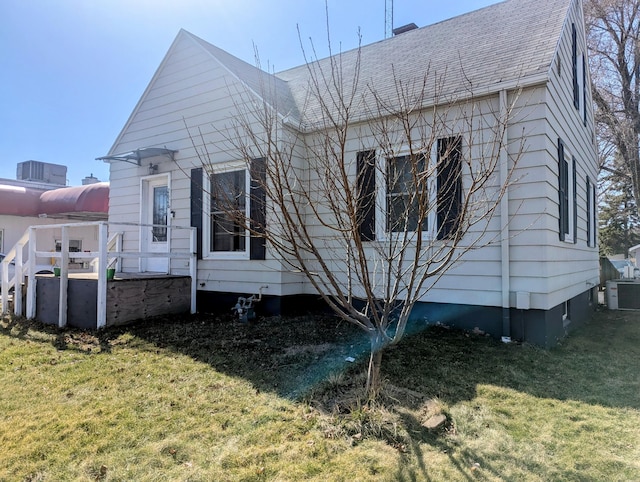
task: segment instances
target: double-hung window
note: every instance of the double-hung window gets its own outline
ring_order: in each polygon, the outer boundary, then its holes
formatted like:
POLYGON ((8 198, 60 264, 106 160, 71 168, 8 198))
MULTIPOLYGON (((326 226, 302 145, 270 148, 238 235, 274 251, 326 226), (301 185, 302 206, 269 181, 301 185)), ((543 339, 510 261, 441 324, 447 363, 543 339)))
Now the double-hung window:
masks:
POLYGON ((422 231, 437 239, 450 239, 456 235, 462 206, 461 147, 461 137, 439 138, 430 157, 426 153, 408 154, 387 159, 386 170, 386 232, 390 233, 422 231))
POLYGON ((428 220, 430 211, 429 196, 427 185, 428 180, 427 159, 424 154, 409 154, 388 159, 386 172, 387 178, 386 202, 387 212, 387 232, 391 233, 398 232, 413 232, 418 230, 427 231, 429 226, 428 220))
POLYGON ((198 236, 196 249, 199 258, 217 258, 263 260, 266 256, 266 244, 264 235, 266 228, 266 163, 264 159, 256 158, 247 163, 237 162, 216 166, 204 176, 204 168, 196 168, 191 170, 191 226, 197 228, 198 236))
POLYGON ((249 205, 247 193, 249 192, 249 177, 245 168, 233 167, 215 172, 210 175, 209 232, 209 254, 226 253, 234 253, 238 255, 247 255, 248 241, 248 233, 246 221, 249 217, 249 205))
POLYGON ((576 243, 577 233, 575 228, 577 220, 577 208, 576 204, 577 200, 576 189, 576 159, 571 157, 566 151, 565 145, 561 139, 558 139, 558 168, 559 216, 559 240, 576 243))

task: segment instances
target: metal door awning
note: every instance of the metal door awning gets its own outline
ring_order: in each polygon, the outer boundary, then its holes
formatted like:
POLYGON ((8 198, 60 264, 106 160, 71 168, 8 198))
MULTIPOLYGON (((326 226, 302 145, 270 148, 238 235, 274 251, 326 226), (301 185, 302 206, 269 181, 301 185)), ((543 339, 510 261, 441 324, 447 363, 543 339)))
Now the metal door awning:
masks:
POLYGON ((109 162, 114 161, 123 161, 140 166, 142 159, 161 156, 174 160, 174 154, 179 151, 170 149, 157 147, 146 147, 123 153, 110 155, 96 158, 96 160, 100 160, 109 162))

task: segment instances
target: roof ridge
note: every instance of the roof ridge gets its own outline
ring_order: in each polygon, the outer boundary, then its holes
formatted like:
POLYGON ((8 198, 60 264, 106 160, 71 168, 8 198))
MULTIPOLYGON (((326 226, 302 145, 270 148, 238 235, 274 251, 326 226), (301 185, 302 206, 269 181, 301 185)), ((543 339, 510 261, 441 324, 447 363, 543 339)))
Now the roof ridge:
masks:
MULTIPOLYGON (((363 49, 368 49, 380 44, 397 41, 397 39, 412 35, 414 36, 431 28, 456 21, 460 21, 462 18, 492 9, 499 8, 505 4, 521 1, 527 1, 538 4, 541 0, 502 0, 495 3, 478 8, 471 11, 462 13, 455 16, 434 22, 391 37, 377 40, 376 41, 323 57, 314 59, 314 60, 276 72, 275 73, 276 76, 300 69, 311 63, 325 61, 338 55, 343 55, 363 49)), ((569 3, 573 0, 564 0, 565 2, 569 3)))
MULTIPOLYGON (((463 17, 474 14, 481 10, 489 9, 501 4, 518 0, 501 0, 501 1, 467 12, 462 13, 455 16, 437 21, 433 23, 422 26, 403 33, 386 38, 381 39, 351 49, 314 60, 311 62, 326 60, 336 55, 345 54, 349 52, 356 51, 359 49, 372 47, 379 44, 393 41, 401 36, 410 35, 416 35, 416 32, 424 30, 434 26, 450 22, 463 17)), ((307 64, 302 64, 296 66, 290 67, 281 71, 276 72, 276 75, 300 68, 307 64)))
MULTIPOLYGON (((420 84, 424 81, 431 85, 421 94, 426 106, 443 98, 458 100, 471 94, 490 93, 509 86, 539 83, 549 79, 551 65, 572 0, 506 0, 379 41, 342 52, 276 73, 278 77, 288 82, 303 115, 302 121, 309 126, 322 115, 320 101, 309 96, 309 71, 328 69, 331 59, 339 58, 342 79, 360 84, 352 87, 344 86, 347 90, 355 88, 359 91, 358 105, 354 110, 361 110, 376 104, 371 92, 375 90, 377 98, 392 102, 395 90, 393 78, 420 84)), ((330 84, 322 88, 334 89, 330 84)), ((360 117, 352 112, 352 119, 360 117)))

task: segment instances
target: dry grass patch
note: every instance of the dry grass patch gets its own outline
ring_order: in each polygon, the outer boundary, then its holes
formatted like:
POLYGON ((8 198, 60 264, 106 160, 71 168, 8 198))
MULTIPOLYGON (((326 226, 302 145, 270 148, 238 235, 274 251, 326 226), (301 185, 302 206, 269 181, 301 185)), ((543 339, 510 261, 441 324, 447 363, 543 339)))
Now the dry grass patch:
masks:
POLYGON ((356 331, 327 317, 267 318, 255 324, 241 325, 228 318, 176 318, 95 333, 56 329, 27 322, 5 319, 0 325, 0 445, 3 453, 0 480, 521 480, 640 480, 640 316, 636 313, 602 312, 556 349, 546 351, 526 345, 504 345, 482 336, 438 329, 421 332, 385 354, 383 365, 386 386, 375 404, 362 399, 362 366, 345 360, 360 355, 366 344, 356 331), (447 417, 445 425, 436 431, 425 428, 425 421, 439 412, 447 417))

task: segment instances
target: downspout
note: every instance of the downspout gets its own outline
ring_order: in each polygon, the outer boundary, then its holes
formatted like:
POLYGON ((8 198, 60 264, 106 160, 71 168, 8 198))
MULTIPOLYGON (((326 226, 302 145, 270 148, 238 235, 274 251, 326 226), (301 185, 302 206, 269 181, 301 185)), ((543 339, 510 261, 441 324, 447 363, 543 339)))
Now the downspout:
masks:
POLYGON ((508 135, 507 131, 508 123, 508 116, 507 93, 506 88, 499 91, 499 107, 500 111, 499 122, 503 123, 502 128, 503 129, 499 155, 500 175, 501 188, 504 190, 500 202, 501 255, 501 281, 502 317, 502 341, 508 344, 511 340, 510 319, 510 261, 509 246, 510 242, 509 233, 509 195, 508 182, 509 178, 508 155, 508 135))

